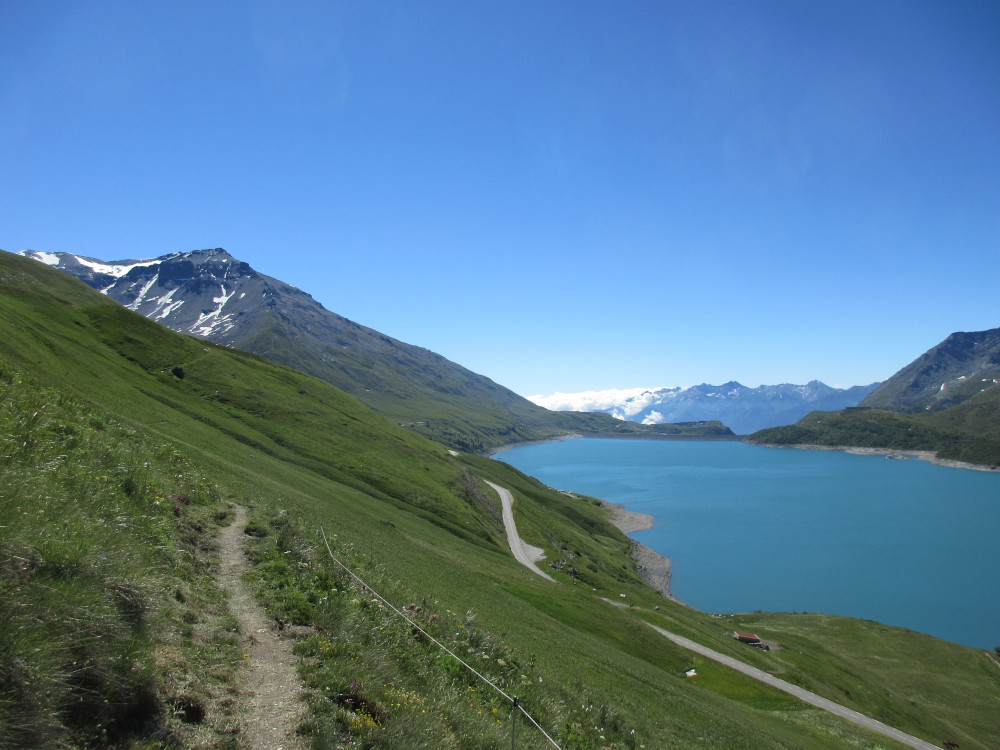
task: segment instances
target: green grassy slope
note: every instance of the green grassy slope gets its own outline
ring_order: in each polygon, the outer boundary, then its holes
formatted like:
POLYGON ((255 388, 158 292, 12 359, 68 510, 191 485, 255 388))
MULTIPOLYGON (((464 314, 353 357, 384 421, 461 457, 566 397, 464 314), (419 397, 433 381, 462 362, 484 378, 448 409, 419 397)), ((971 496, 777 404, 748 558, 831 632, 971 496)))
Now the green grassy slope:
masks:
POLYGON ((812 412, 794 425, 764 429, 748 437, 748 442, 759 444, 788 445, 815 445, 865 447, 899 450, 932 450, 941 458, 988 466, 1000 466, 1000 387, 994 387, 961 404, 935 413, 909 414, 864 408, 845 409, 839 412, 812 412))
POLYGON ((648 435, 732 435, 720 423, 647 426, 619 421, 603 414, 551 413, 508 389, 429 350, 402 342, 329 311, 304 292, 258 272, 219 248, 163 256, 154 265, 135 268, 122 279, 95 270, 91 263, 80 263, 76 255, 58 253, 64 263, 57 266, 119 302, 183 334, 197 329, 198 298, 220 279, 235 278, 240 292, 226 328, 207 335, 208 340, 251 352, 326 381, 352 395, 377 412, 447 446, 467 451, 481 452, 507 444, 547 438, 571 432, 648 435), (160 309, 135 296, 135 282, 153 283, 153 299, 180 290, 179 299, 187 302, 164 317, 160 309))
POLYGON ((382 415, 446 446, 470 452, 480 452, 506 444, 543 439, 572 432, 654 436, 661 435, 732 435, 720 422, 704 425, 667 425, 645 426, 597 413, 555 412, 544 409, 487 378, 470 371, 426 349, 404 344, 333 315, 338 327, 332 327, 329 312, 288 299, 286 303, 292 311, 264 309, 257 314, 253 332, 236 340, 233 345, 243 350, 260 353, 270 359, 318 377, 350 393, 382 415))
MULTIPOLYGON (((327 383, 249 355, 175 334, 116 305, 63 274, 22 258, 0 255, 0 295, 3 495, 0 510, 0 746, 106 746, 111 740, 154 748, 176 739, 188 747, 240 746, 231 677, 238 668, 238 643, 214 578, 213 537, 233 501, 253 509, 255 579, 274 617, 318 628, 300 644, 309 696, 308 731, 317 747, 497 747, 509 740, 508 707, 354 585, 328 557, 321 530, 331 539, 332 551, 393 602, 407 604, 426 627, 521 699, 564 747, 893 747, 884 741, 674 647, 641 623, 643 618, 772 669, 863 711, 892 716, 900 727, 936 742, 957 741, 964 747, 995 747, 1000 736, 994 721, 1000 671, 987 654, 891 629, 834 638, 846 621, 791 617, 765 626, 795 642, 781 659, 735 645, 725 634, 731 624, 663 600, 639 580, 627 555, 628 542, 606 519, 596 502, 555 493, 501 463, 477 456, 451 456, 442 446, 394 424, 327 383), (497 499, 482 480, 494 481, 514 491, 518 526, 528 542, 545 548, 556 584, 540 579, 513 561, 502 533, 497 499), (878 652, 889 643, 898 667, 876 669, 878 652), (927 699, 943 672, 955 692, 927 699), (827 675, 850 672, 850 697, 827 675), (623 594, 634 610, 611 607, 623 594), (700 677, 682 677, 696 663, 700 677)), ((544 747, 541 737, 524 726, 518 747, 544 747)))

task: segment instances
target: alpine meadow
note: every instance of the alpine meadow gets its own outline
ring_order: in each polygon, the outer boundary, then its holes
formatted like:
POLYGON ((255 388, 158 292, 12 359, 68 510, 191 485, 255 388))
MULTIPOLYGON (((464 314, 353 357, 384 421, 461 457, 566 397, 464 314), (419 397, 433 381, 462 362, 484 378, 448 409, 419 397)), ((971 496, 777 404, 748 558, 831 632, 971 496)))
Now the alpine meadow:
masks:
POLYGON ((875 623, 821 615, 708 615, 665 598, 642 581, 629 544, 599 500, 557 492, 497 461, 448 449, 379 415, 332 385, 259 357, 175 333, 115 303, 73 278, 31 259, 0 255, 0 317, 5 335, 0 361, 3 481, 0 508, 0 747, 248 748, 248 728, 256 720, 243 679, 251 633, 242 632, 220 578, 219 536, 243 507, 247 512, 248 586, 296 653, 300 685, 288 688, 305 706, 298 739, 311 747, 434 748, 556 747, 573 748, 754 747, 764 748, 897 747, 894 743, 666 640, 650 624, 688 638, 932 743, 984 749, 997 745, 998 656, 875 623), (527 543, 543 548, 548 581, 520 565, 509 551, 498 496, 488 482, 511 490, 518 531, 527 543), (749 648, 729 635, 749 628, 777 646, 769 651, 749 648))

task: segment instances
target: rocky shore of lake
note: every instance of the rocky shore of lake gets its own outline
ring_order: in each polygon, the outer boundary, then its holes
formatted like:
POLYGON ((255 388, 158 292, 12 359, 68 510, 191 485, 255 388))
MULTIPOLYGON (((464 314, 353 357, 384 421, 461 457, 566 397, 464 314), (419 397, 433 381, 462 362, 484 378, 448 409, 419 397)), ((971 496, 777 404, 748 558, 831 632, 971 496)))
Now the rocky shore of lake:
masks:
MULTIPOLYGON (((671 572, 671 561, 643 544, 630 539, 631 555, 640 576, 653 588, 671 600, 678 601, 670 592, 671 572)), ((610 521, 625 534, 633 532, 653 528, 654 517, 648 514, 630 511, 620 504, 602 501, 602 505, 608 510, 610 521)))
POLYGON ((912 460, 920 460, 927 461, 940 466, 981 471, 994 472, 1000 471, 1000 467, 971 463, 948 459, 938 458, 937 451, 927 450, 908 450, 847 446, 835 446, 816 444, 787 444, 765 443, 751 443, 760 447, 779 448, 787 448, 805 450, 837 451, 860 455, 870 455, 883 456, 889 459, 912 460))

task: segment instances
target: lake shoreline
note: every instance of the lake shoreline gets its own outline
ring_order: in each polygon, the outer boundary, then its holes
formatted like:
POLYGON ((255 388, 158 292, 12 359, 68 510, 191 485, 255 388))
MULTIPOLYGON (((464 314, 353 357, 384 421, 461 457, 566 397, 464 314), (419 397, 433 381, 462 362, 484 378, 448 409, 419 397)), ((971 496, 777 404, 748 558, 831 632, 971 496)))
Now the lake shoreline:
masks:
POLYGON ((588 435, 575 433, 532 441, 515 442, 489 449, 481 454, 488 457, 519 447, 561 442, 568 440, 589 438, 604 439, 703 441, 739 441, 749 445, 770 448, 781 448, 803 450, 836 451, 857 455, 879 455, 890 459, 909 460, 921 460, 943 467, 996 473, 1000 473, 1000 466, 996 466, 939 458, 936 451, 926 450, 909 450, 851 446, 841 445, 760 443, 747 440, 745 436, 695 436, 667 435, 659 436, 604 434, 596 434, 588 435))
POLYGON ((662 596, 674 594, 671 557, 679 560, 684 603, 702 612, 801 611, 822 612, 892 624, 980 649, 996 630, 990 585, 1000 570, 995 541, 997 472, 936 472, 905 460, 931 462, 934 453, 820 446, 811 454, 756 450, 752 444, 678 442, 657 447, 654 442, 625 443, 577 440, 560 445, 498 456, 551 487, 562 487, 566 495, 602 498, 601 515, 625 534, 632 571, 662 596), (904 460, 837 460, 835 450, 904 460), (886 559, 899 560, 899 581, 888 581, 886 559), (633 544, 633 536, 649 545, 651 552, 633 544))
MULTIPOLYGON (((671 560, 648 547, 630 538, 630 552, 638 573, 643 580, 655 590, 672 601, 684 604, 670 592, 672 564, 671 560)), ((652 515, 628 510, 624 505, 602 500, 601 503, 608 513, 609 521, 625 534, 653 528, 655 519, 652 515)))
MULTIPOLYGON (((652 549, 634 540, 629 538, 631 557, 641 578, 655 590, 665 597, 679 604, 685 604, 670 593, 671 573, 671 560, 652 549)), ((652 515, 628 510, 624 505, 600 499, 601 505, 605 510, 611 523, 625 535, 634 532, 653 528, 655 519, 652 515)), ((538 445, 565 441, 585 437, 578 434, 570 434, 542 440, 513 443, 491 449, 483 455, 490 457, 514 448, 530 445, 538 445)), ((563 490, 556 490, 570 497, 578 497, 575 493, 563 490)))
POLYGON ((635 440, 644 441, 686 441, 709 442, 744 442, 746 435, 710 435, 656 434, 602 433, 572 433, 536 440, 514 442, 487 449, 480 454, 485 457, 492 457, 500 453, 521 447, 562 442, 567 440, 584 439, 635 440))
POLYGON ((583 436, 579 434, 567 434, 543 439, 528 441, 523 441, 510 443, 488 449, 481 454, 485 457, 492 457, 497 454, 521 447, 561 442, 567 440, 582 438, 583 436))
POLYGON ((803 450, 836 451, 857 455, 864 455, 883 456, 889 459, 927 461, 935 465, 951 468, 990 472, 995 473, 1000 472, 1000 467, 938 458, 936 451, 924 450, 907 450, 849 446, 833 446, 818 444, 786 444, 749 442, 746 444, 769 448, 779 448, 803 450))

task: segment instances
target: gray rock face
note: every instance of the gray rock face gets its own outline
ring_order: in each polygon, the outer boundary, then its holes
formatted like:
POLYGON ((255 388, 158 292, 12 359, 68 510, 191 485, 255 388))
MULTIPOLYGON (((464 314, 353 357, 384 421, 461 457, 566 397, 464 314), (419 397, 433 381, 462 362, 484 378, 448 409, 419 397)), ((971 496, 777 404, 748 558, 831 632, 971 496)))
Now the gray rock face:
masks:
POLYGON ((906 412, 939 411, 961 403, 982 391, 1000 382, 1000 327, 979 332, 956 332, 909 364, 883 383, 861 402, 861 406, 906 412))
POLYGON ((170 254, 156 259, 107 262, 66 253, 45 254, 28 251, 24 254, 51 264, 75 276, 123 305, 174 330, 230 345, 246 332, 256 313, 274 298, 284 296, 300 296, 311 301, 311 297, 289 285, 256 272, 247 264, 237 260, 221 249, 170 254))

